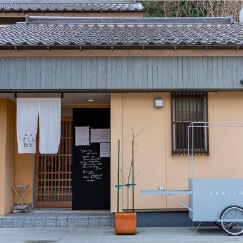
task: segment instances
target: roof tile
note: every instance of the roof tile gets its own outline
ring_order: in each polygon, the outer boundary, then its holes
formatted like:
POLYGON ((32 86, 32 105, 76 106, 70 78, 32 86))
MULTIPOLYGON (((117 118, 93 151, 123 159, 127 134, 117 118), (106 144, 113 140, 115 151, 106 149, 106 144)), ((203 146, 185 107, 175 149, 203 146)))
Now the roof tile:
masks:
POLYGON ((164 24, 156 24, 152 25, 140 24, 128 24, 118 25, 104 24, 100 25, 94 24, 53 25, 35 24, 29 24, 23 23, 19 24, 11 25, 0 28, 0 46, 7 46, 11 45, 16 46, 21 46, 25 45, 30 46, 56 46, 54 45, 65 46, 73 45, 80 46, 153 46, 176 45, 184 45, 188 46, 203 45, 216 45, 220 46, 231 45, 243 45, 243 24, 211 24, 193 25, 186 24, 178 25, 174 24, 170 25, 164 24))
POLYGON ((37 3, 24 2, 20 3, 0 3, 0 11, 18 11, 16 12, 23 11, 38 11, 36 12, 45 11, 144 11, 143 5, 140 3, 104 3, 106 2, 100 3, 84 3, 80 2, 74 3, 60 3, 62 2, 56 3, 37 3))

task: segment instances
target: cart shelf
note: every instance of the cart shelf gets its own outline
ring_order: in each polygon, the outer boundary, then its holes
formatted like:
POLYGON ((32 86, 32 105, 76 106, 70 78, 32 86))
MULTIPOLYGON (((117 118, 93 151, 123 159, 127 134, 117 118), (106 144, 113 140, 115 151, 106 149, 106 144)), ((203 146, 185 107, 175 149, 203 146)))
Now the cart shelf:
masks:
POLYGON ((171 195, 182 194, 192 194, 192 191, 188 190, 141 190, 140 193, 142 195, 155 195, 153 194, 157 195, 155 194, 164 195, 169 195, 173 194, 171 195))

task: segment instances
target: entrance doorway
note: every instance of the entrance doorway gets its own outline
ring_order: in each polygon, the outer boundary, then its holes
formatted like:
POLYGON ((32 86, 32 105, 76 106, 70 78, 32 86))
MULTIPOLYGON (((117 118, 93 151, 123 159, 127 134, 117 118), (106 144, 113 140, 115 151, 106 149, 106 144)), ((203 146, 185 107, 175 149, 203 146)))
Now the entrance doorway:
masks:
MULTIPOLYGON (((88 210, 95 209, 99 210, 106 209, 110 209, 110 154, 102 157, 100 149, 102 142, 92 142, 90 137, 90 144, 85 146, 75 146, 75 127, 89 127, 89 136, 92 130, 105 130, 110 133, 110 108, 75 108, 73 111, 73 117, 62 117, 61 134, 61 139, 58 154, 49 155, 40 153, 37 145, 35 167, 35 208, 71 208, 75 210, 88 210)), ((102 143, 110 147, 110 141, 102 143)), ((37 143, 38 145, 38 135, 37 137, 37 143)))
MULTIPOLYGON (((41 154, 40 155, 38 145, 36 151, 35 184, 35 208, 65 208, 72 207, 72 138, 73 124, 72 117, 63 117, 61 124, 61 139, 58 154, 49 155, 41 154)), ((38 138, 36 143, 38 144, 38 138)))
POLYGON ((73 191, 72 204, 72 209, 77 210, 110 209, 110 142, 109 138, 110 134, 110 108, 77 108, 73 110, 73 182, 72 187, 73 191), (86 132, 79 132, 84 131, 86 132))

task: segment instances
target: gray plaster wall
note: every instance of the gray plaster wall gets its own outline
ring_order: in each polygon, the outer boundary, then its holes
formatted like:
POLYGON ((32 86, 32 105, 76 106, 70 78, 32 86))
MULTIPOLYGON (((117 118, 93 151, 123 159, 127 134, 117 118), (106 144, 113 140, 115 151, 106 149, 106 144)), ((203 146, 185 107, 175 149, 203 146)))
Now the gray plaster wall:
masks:
POLYGON ((0 91, 23 91, 34 90, 41 91, 45 90, 50 91, 91 91, 91 92, 98 91, 152 91, 187 90, 243 90, 243 85, 240 84, 240 80, 243 79, 243 57, 91 57, 74 57, 20 58, 15 57, 11 58, 0 58, 0 91))

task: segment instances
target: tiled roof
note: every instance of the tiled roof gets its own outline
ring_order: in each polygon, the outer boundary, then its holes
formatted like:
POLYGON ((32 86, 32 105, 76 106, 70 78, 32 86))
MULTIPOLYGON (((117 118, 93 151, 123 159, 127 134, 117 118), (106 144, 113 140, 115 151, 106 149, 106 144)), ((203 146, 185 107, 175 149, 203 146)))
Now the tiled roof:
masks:
POLYGON ((157 19, 152 25, 145 17, 142 21, 140 17, 139 23, 135 23, 115 24, 109 23, 77 24, 34 24, 20 23, 0 28, 0 47, 9 46, 94 46, 124 46, 128 47, 135 46, 155 46, 159 47, 168 46, 195 46, 199 45, 206 46, 243 46, 243 24, 226 24, 222 23, 218 24, 191 24, 187 23, 181 24, 163 24, 163 20, 157 19))
POLYGON ((62 2, 56 3, 55 2, 36 3, 26 2, 22 1, 24 2, 12 3, 0 3, 0 11, 22 11, 20 12, 27 11, 35 11, 39 12, 46 11, 80 11, 86 11, 91 12, 96 11, 94 12, 101 11, 144 11, 143 5, 140 3, 123 2, 119 3, 110 3, 102 2, 92 3, 76 2, 70 3, 66 2, 66 3, 62 2))

